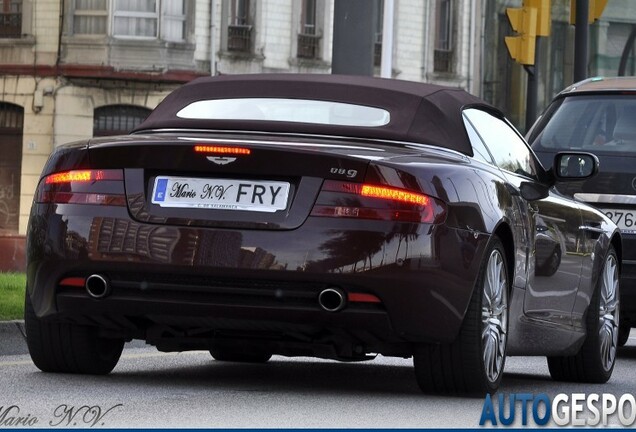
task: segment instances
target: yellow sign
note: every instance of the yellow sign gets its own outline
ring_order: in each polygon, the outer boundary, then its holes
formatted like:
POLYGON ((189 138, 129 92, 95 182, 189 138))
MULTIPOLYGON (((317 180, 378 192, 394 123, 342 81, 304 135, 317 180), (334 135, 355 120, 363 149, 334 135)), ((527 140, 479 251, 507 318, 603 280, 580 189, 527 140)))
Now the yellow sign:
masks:
POLYGON ((529 7, 537 9, 537 23, 536 36, 549 36, 551 27, 551 0, 524 0, 524 7, 529 7))
POLYGON ((507 15, 513 30, 520 34, 516 36, 505 37, 505 43, 512 58, 519 63, 525 65, 534 65, 535 61, 535 52, 537 29, 537 22, 538 12, 537 8, 527 7, 521 8, 506 8, 507 15))

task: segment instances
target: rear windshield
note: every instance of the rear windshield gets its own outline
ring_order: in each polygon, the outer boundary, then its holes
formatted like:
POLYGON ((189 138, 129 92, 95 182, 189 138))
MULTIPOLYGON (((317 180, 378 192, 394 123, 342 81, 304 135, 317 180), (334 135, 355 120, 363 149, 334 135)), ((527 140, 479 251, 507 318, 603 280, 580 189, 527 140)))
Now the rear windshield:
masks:
POLYGON ((636 153, 636 95, 591 95, 589 96, 575 96, 567 97, 550 107, 544 116, 533 130, 528 140, 535 150, 583 150, 598 153, 636 153))
POLYGON ((379 127, 388 124, 390 120, 390 113, 383 109, 372 107, 343 103, 314 100, 273 98, 237 98, 233 99, 204 100, 193 102, 182 109, 177 113, 178 117, 186 119, 235 120, 278 121, 348 126, 371 127, 379 127))

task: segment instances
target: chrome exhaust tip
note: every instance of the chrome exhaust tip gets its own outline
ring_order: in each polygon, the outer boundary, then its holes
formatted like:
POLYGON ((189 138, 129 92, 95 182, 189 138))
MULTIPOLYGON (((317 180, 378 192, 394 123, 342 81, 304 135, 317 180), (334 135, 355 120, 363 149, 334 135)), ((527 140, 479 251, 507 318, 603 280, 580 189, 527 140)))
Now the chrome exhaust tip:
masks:
POLYGON ((318 299, 319 304, 323 310, 330 312, 336 312, 341 310, 345 307, 346 303, 346 295, 342 289, 338 288, 330 287, 320 292, 318 299))
POLYGON ((111 290, 110 285, 106 278, 103 276, 98 274, 94 274, 89 276, 86 280, 85 285, 86 292, 93 298, 97 299, 101 299, 109 295, 111 290))

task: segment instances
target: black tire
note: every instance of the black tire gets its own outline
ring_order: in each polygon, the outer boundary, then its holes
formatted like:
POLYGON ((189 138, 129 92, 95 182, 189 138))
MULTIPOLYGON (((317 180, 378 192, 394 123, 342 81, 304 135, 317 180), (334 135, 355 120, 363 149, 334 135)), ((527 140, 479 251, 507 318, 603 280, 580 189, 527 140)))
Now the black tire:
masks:
POLYGON ((58 322, 38 318, 34 312, 28 293, 25 302, 25 328, 29 353, 35 365, 44 372, 85 374, 104 375, 110 373, 116 365, 121 355, 125 340, 102 338, 98 336, 98 328, 58 322))
POLYGON ((507 343, 507 324, 510 287, 505 251, 501 241, 497 236, 493 236, 486 250, 471 300, 457 339, 452 344, 427 344, 419 346, 414 354, 414 364, 417 381, 422 391, 426 393, 434 393, 457 394, 482 397, 487 393, 491 394, 497 391, 501 381, 505 364, 505 351, 507 343), (486 369, 485 350, 486 345, 482 336, 485 324, 482 320, 483 297, 487 276, 487 268, 494 253, 500 257, 503 282, 503 315, 501 319, 504 328, 502 343, 497 344, 502 354, 496 376, 490 376, 486 369))
POLYGON ((214 359, 218 361, 231 362, 258 363, 265 363, 270 360, 273 354, 259 351, 234 351, 217 347, 210 350, 210 353, 214 359))
POLYGON ((556 356, 547 358, 549 370, 553 379, 559 381, 587 383, 604 383, 608 381, 612 373, 616 358, 616 349, 618 345, 618 336, 620 325, 619 309, 618 260, 614 249, 610 246, 604 261, 603 266, 588 309, 586 319, 586 339, 578 352, 571 356, 556 356), (607 271, 613 271, 606 268, 611 261, 616 270, 615 277, 616 282, 614 295, 616 299, 614 318, 609 322, 617 325, 609 324, 605 319, 607 313, 602 316, 600 312, 601 302, 601 294, 604 276, 607 271), (613 332, 607 340, 602 336, 608 329, 607 325, 611 326, 613 332), (611 360, 604 354, 604 340, 612 345, 605 352, 611 355, 611 360))
POLYGON ((618 343, 618 347, 623 347, 627 342, 629 338, 631 327, 628 323, 623 323, 621 322, 619 326, 618 343))

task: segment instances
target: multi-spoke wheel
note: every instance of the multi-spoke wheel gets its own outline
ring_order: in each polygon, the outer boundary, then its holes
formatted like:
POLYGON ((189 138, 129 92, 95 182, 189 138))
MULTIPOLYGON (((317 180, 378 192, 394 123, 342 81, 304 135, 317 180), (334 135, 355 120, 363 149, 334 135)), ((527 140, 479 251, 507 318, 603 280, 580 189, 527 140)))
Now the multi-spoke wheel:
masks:
POLYGON ((617 258, 613 255, 608 255, 600 283, 599 320, 599 334, 601 361, 604 370, 611 371, 614 365, 618 345, 619 323, 620 310, 619 309, 619 278, 617 258))
POLYGON ((504 258, 500 250, 494 249, 491 253, 487 266, 482 299, 482 346, 484 367, 488 379, 493 382, 497 381, 503 370, 507 337, 508 305, 508 288, 504 258))
POLYGON ((502 379, 506 355, 509 305, 510 282, 504 247, 498 236, 493 236, 487 249, 468 309, 458 337, 455 342, 446 345, 432 344, 420 345, 414 356, 415 373, 421 389, 426 392, 471 394, 482 397, 485 392, 495 393, 502 379))
POLYGON ((587 333, 585 342, 577 354, 572 356, 554 357, 548 357, 548 364, 551 375, 555 380, 582 382, 603 383, 610 379, 615 363, 617 349, 619 345, 620 318, 619 297, 619 277, 618 260, 614 250, 611 246, 605 259, 600 276, 587 313, 586 327, 587 333))

